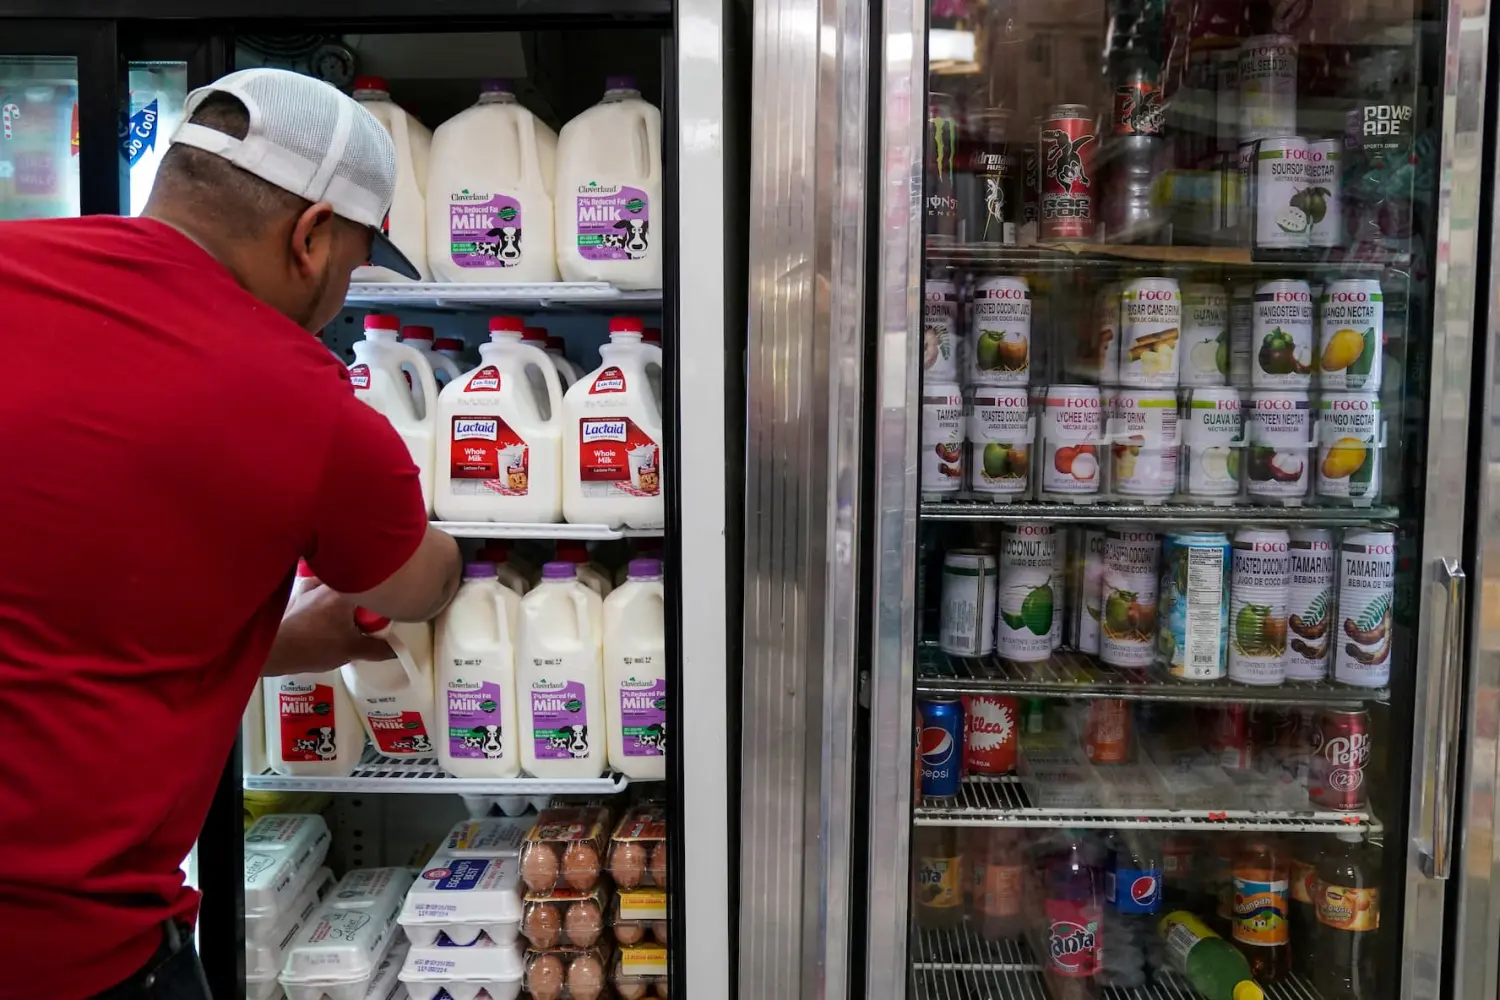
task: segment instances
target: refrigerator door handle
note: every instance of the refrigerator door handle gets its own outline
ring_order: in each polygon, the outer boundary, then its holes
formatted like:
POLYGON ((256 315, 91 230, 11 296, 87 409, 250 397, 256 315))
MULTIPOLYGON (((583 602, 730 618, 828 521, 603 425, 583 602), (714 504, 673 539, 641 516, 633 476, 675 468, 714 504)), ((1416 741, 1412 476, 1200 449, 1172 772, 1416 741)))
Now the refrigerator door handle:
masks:
POLYGON ((1451 848, 1455 790, 1459 750, 1458 737, 1461 705, 1467 578, 1458 560, 1444 557, 1438 563, 1439 583, 1445 587, 1447 603, 1443 627, 1439 715, 1437 721, 1432 788, 1433 800, 1430 840, 1421 853, 1423 872, 1431 879, 1446 880, 1451 872, 1451 848))

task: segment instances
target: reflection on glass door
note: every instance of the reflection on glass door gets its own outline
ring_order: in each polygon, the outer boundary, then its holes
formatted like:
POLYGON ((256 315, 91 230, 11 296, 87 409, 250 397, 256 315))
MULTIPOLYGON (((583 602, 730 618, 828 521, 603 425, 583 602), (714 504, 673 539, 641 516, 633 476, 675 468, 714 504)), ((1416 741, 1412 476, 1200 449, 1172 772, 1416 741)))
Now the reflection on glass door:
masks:
POLYGON ((0 56, 0 221, 75 216, 80 212, 79 195, 77 73, 77 60, 69 57, 0 56))
POLYGON ((187 90, 187 63, 183 61, 132 61, 130 65, 128 79, 129 105, 122 131, 121 152, 129 168, 128 203, 122 207, 122 214, 138 215, 145 205, 167 142, 181 121, 187 90))

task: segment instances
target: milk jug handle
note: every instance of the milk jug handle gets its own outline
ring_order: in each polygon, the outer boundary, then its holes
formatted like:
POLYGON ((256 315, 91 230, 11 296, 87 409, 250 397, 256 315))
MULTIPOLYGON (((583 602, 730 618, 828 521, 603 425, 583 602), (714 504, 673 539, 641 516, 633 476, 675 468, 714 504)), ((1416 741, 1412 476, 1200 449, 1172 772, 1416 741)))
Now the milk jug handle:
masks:
POLYGON ((357 608, 354 615, 356 627, 366 635, 384 641, 392 650, 407 676, 409 682, 416 690, 421 690, 425 682, 418 669, 413 655, 402 639, 394 631, 394 626, 389 619, 363 608, 357 608))
POLYGON ((562 412, 563 393, 556 367, 551 358, 545 351, 530 344, 522 343, 521 348, 524 363, 534 364, 540 371, 548 394, 552 419, 559 420, 562 412))
POLYGON ((515 646, 515 637, 511 635, 511 624, 503 591, 497 590, 492 595, 496 618, 496 632, 497 644, 515 646))
POLYGON ((641 344, 643 368, 648 368, 653 365, 658 369, 659 376, 655 384, 648 378, 647 383, 651 388, 653 393, 655 405, 659 415, 664 411, 664 402, 656 386, 661 384, 661 379, 665 376, 663 361, 663 352, 661 346, 654 344, 641 344))
POLYGON ((659 115, 653 115, 651 106, 641 102, 638 111, 641 129, 645 135, 645 146, 643 150, 647 161, 643 164, 643 172, 649 176, 652 182, 658 182, 660 178, 660 123, 659 115))
POLYGON ((589 642, 597 646, 599 642, 599 636, 595 635, 594 621, 590 613, 588 595, 580 590, 572 595, 580 640, 589 642))
POLYGON ((422 390, 424 404, 423 419, 429 419, 435 415, 439 391, 431 364, 422 353, 409 345, 398 342, 392 345, 403 358, 403 364, 409 364, 417 374, 422 390))
POLYGON ((536 139, 537 119, 528 112, 523 112, 515 116, 522 163, 522 171, 531 186, 544 186, 541 176, 541 171, 536 139))

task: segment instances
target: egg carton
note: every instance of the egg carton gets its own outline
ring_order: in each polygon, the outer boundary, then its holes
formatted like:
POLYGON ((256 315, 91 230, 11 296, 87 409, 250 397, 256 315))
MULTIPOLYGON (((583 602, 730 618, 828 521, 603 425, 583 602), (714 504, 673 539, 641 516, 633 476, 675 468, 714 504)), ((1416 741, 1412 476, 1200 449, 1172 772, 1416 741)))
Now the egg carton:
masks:
POLYGON ((609 841, 610 812, 605 806, 552 807, 543 811, 528 833, 520 855, 520 873, 529 893, 540 893, 556 888, 568 888, 581 891, 592 889, 598 882, 609 841))
POLYGON ((453 1000, 474 1000, 482 992, 493 1000, 513 1000, 520 994, 525 968, 522 947, 517 943, 497 944, 484 937, 469 946, 458 946, 444 936, 429 946, 412 946, 401 969, 400 977, 412 1000, 433 1000, 443 993, 453 1000))
POLYGON ((668 997, 667 949, 660 945, 638 945, 619 948, 611 979, 622 1000, 638 1000, 649 995, 662 998, 668 997))
POLYGON ((647 803, 632 808, 621 820, 611 837, 608 860, 608 868, 617 886, 622 889, 635 889, 644 885, 665 888, 667 879, 667 856, 666 852, 667 820, 665 809, 659 805, 647 803))
POLYGON ((437 852, 453 857, 506 857, 517 858, 532 823, 530 819, 506 816, 500 817, 461 821, 450 830, 437 852))
POLYGON ((280 980, 290 1000, 317 1000, 325 995, 334 1000, 360 1000, 378 977, 394 941, 404 941, 396 920, 404 893, 412 877, 404 868, 363 869, 349 874, 328 895, 287 949, 280 980))
POLYGON ((605 916, 610 904, 607 886, 602 884, 589 891, 555 889, 541 896, 528 896, 520 930, 533 949, 544 950, 564 945, 588 948, 598 942, 606 923, 605 916))
POLYGON ((286 950, 296 938, 303 925, 317 909, 322 898, 333 884, 332 874, 328 868, 319 868, 270 936, 265 940, 246 939, 246 985, 262 987, 266 984, 277 985, 286 950))
POLYGON ((601 943, 590 949, 564 948, 528 952, 525 959, 525 988, 535 1000, 591 1000, 606 995, 611 956, 607 944, 601 943))
POLYGON ((665 889, 648 888, 619 892, 610 912, 610 920, 617 942, 622 945, 634 945, 644 942, 649 935, 665 946, 668 942, 667 901, 665 889))
POLYGON ((244 910, 248 937, 264 938, 269 935, 326 857, 332 839, 323 817, 314 815, 272 814, 257 820, 244 834, 244 910))
POLYGON ((399 1000, 405 988, 398 978, 408 947, 404 940, 395 940, 375 966, 370 975, 360 980, 335 983, 307 983, 296 985, 283 984, 286 1000, 320 1000, 325 997, 329 1000, 399 1000))
POLYGON ((523 913, 517 862, 512 858, 468 858, 439 853, 426 864, 408 893, 400 911, 399 922, 415 946, 433 946, 442 934, 458 946, 472 945, 484 933, 491 941, 503 944, 514 942, 519 935, 523 913))

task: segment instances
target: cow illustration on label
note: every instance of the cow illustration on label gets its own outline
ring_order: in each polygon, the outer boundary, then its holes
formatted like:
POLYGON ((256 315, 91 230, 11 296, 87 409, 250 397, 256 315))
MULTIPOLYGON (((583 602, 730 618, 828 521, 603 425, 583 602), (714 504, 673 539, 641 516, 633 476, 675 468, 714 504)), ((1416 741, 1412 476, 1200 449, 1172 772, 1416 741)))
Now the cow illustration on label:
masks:
POLYGON ((367 710, 366 715, 371 733, 379 751, 384 754, 410 754, 435 752, 426 730, 420 712, 367 710))
POLYGON ((645 191, 630 186, 604 185, 591 181, 577 189, 577 244, 579 255, 590 260, 641 260, 649 254, 649 197, 645 191))
POLYGON ((506 496, 527 496, 529 489, 528 445, 504 420, 494 415, 453 416, 451 428, 450 473, 453 495, 472 495, 482 490, 506 496))
POLYGON ((460 267, 475 268, 492 267, 509 268, 520 265, 522 250, 522 211, 520 201, 502 194, 473 193, 465 189, 450 195, 449 217, 450 251, 453 262, 460 267))
POLYGON ((490 682, 468 683, 461 678, 448 685, 447 696, 449 753, 456 758, 499 760, 504 756, 502 739, 503 731, 501 723, 502 693, 500 685, 490 682))

